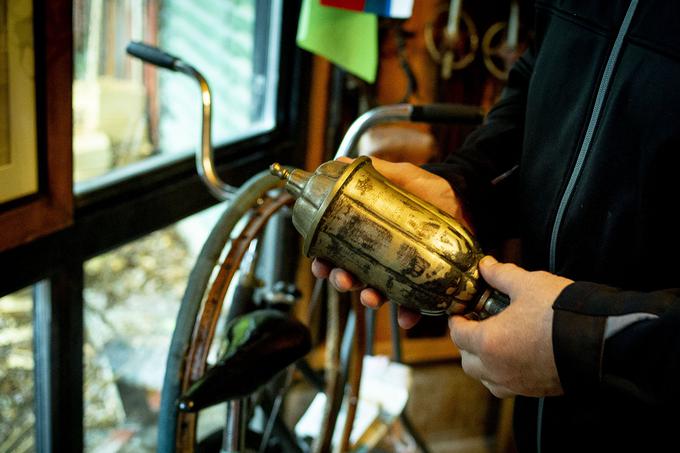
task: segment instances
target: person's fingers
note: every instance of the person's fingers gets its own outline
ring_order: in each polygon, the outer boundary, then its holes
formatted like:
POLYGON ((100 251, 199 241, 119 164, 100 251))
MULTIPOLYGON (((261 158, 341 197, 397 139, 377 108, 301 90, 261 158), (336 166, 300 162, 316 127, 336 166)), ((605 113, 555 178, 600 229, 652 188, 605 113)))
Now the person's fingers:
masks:
POLYGON ((493 256, 486 256, 479 262, 479 269, 485 281, 494 288, 508 295, 512 298, 526 279, 529 272, 511 263, 499 263, 493 256))
POLYGON ((497 383, 492 379, 489 378, 487 369, 484 366, 480 358, 473 354, 466 351, 461 350, 461 364, 465 373, 469 376, 480 381, 493 395, 499 398, 504 398, 515 395, 515 393, 506 387, 497 383))
POLYGON ((479 381, 497 398, 504 398, 511 397, 517 394, 506 387, 501 385, 498 385, 490 381, 486 380, 479 381))
POLYGON ((416 173, 424 171, 407 162, 392 162, 375 157, 371 157, 371 161, 373 166, 378 172, 391 181, 399 186, 403 186, 413 179, 416 173))
POLYGON ((341 292, 345 292, 353 290, 357 290, 363 288, 365 285, 348 272, 342 269, 338 268, 334 268, 330 271, 329 280, 331 283, 337 290, 341 292))
POLYGON ((320 259, 314 258, 311 265, 312 274, 317 278, 323 279, 328 278, 332 269, 332 265, 320 259))
MULTIPOLYGON (((417 167, 406 162, 392 162, 373 156, 370 157, 372 166, 381 174, 385 177, 398 185, 402 185, 406 182, 412 179, 411 172, 405 171, 404 170, 408 165, 423 172, 426 171, 420 169, 417 167)), ((336 159, 337 160, 346 163, 351 163, 355 159, 343 156, 336 159)))
POLYGON ((386 301, 385 299, 379 292, 372 288, 365 288, 360 293, 360 300, 362 304, 372 309, 376 309, 383 305, 386 301))
POLYGON ((487 376, 483 365, 480 358, 474 354, 464 350, 460 350, 461 358, 461 365, 465 373, 469 376, 475 379, 480 380, 489 380, 487 376))
MULTIPOLYGON (((383 305, 387 301, 381 293, 372 288, 366 288, 361 291, 360 298, 361 303, 369 308, 376 309, 383 305)), ((398 309, 398 323, 401 328, 406 329, 410 329, 420 320, 421 316, 419 312, 399 306, 398 309)))
POLYGON ((485 379, 480 379, 480 381, 487 389, 491 390, 491 388, 495 385, 489 381, 485 379))
POLYGON ((473 321, 461 316, 451 316, 448 322, 452 341, 459 349, 472 352, 477 352, 479 348, 479 343, 481 338, 480 323, 479 321, 473 321))
POLYGON ((399 306, 398 309, 398 323, 401 328, 405 329, 409 329, 416 325, 419 320, 420 320, 421 316, 419 312, 412 310, 399 306))
MULTIPOLYGON (((402 162, 392 162, 372 156, 371 157, 371 164, 378 172, 396 184, 401 185, 410 179, 412 179, 409 172, 405 172, 404 168, 411 164, 402 162)), ((344 157, 345 156, 337 158, 337 160, 345 163, 349 163, 353 162, 354 158, 344 157)))
POLYGON ((461 350, 461 364, 464 371, 468 376, 478 380, 495 396, 499 398, 505 398, 516 394, 506 387, 497 383, 488 376, 488 371, 484 366, 480 358, 472 353, 467 351, 461 350))

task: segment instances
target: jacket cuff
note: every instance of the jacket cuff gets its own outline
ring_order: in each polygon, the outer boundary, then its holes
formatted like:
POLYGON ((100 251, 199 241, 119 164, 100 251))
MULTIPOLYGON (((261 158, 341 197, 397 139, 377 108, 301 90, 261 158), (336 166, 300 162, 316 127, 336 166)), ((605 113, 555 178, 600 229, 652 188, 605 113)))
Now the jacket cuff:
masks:
POLYGON ((601 382, 602 361, 604 346, 604 334, 607 316, 587 314, 584 309, 588 304, 596 288, 587 283, 575 282, 565 288, 553 304, 554 313, 552 334, 553 338, 553 349, 558 373, 565 395, 595 391, 601 382))

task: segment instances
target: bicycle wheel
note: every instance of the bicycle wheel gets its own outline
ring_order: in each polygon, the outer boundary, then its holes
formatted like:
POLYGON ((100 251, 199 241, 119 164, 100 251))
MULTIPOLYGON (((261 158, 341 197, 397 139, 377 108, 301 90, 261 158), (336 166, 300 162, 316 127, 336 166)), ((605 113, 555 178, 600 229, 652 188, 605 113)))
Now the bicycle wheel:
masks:
POLYGON ((268 191, 281 187, 281 181, 271 175, 265 170, 247 181, 235 195, 233 199, 213 228, 202 249, 191 272, 178 314, 175 328, 169 349, 161 397, 161 402, 158 426, 158 453, 173 453, 177 451, 176 440, 178 410, 175 404, 181 393, 181 382, 179 378, 191 340, 195 322, 214 268, 234 228, 241 219, 268 191))
MULTIPOLYGON (((180 386, 180 391, 184 392, 203 375, 206 369, 208 353, 214 337, 215 329, 226 293, 244 255, 250 244, 262 230, 271 216, 279 209, 292 201, 292 196, 285 194, 275 199, 267 199, 259 206, 255 210, 244 229, 239 236, 231 241, 229 252, 221 265, 220 269, 211 286, 206 300, 199 316, 195 318, 192 340, 186 353, 184 365, 179 376, 180 386)), ((193 453, 196 437, 196 413, 181 413, 177 416, 177 430, 175 436, 177 449, 183 452, 193 453)))

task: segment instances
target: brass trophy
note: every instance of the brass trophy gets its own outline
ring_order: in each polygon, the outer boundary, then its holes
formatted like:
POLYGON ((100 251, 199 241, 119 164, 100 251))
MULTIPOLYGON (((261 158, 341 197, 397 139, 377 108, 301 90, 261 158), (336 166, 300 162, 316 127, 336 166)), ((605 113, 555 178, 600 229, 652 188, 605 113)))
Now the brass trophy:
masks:
POLYGON ((480 320, 498 313, 510 303, 508 297, 490 288, 481 279, 477 264, 484 255, 471 233, 457 221, 434 206, 394 185, 375 170, 369 157, 359 157, 350 164, 338 161, 329 161, 318 167, 314 173, 298 169, 287 169, 276 163, 271 166, 271 173, 286 181, 286 190, 297 198, 293 210, 293 224, 303 237, 303 251, 306 256, 322 258, 351 272, 364 282, 380 291, 391 301, 426 315, 457 314, 480 320))

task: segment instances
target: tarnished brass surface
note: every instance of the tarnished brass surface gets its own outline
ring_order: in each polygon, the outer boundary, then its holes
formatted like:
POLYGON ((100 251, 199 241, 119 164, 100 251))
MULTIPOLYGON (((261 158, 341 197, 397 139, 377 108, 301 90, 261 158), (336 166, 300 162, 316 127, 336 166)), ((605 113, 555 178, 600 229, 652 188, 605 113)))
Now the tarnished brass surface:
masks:
MULTIPOLYGON (((473 235, 457 221, 434 206, 394 185, 374 169, 369 158, 361 157, 348 164, 334 160, 322 164, 313 174, 295 169, 291 171, 272 166, 272 173, 287 180, 286 189, 298 198, 293 209, 293 223, 304 239, 304 254, 323 258, 353 273, 361 280, 381 291, 389 300, 427 315, 448 314, 460 314, 484 310, 487 295, 477 265, 483 254, 473 235), (479 298, 485 292, 484 302, 479 298)), ((479 313, 477 317, 485 317, 484 313, 479 313)))

